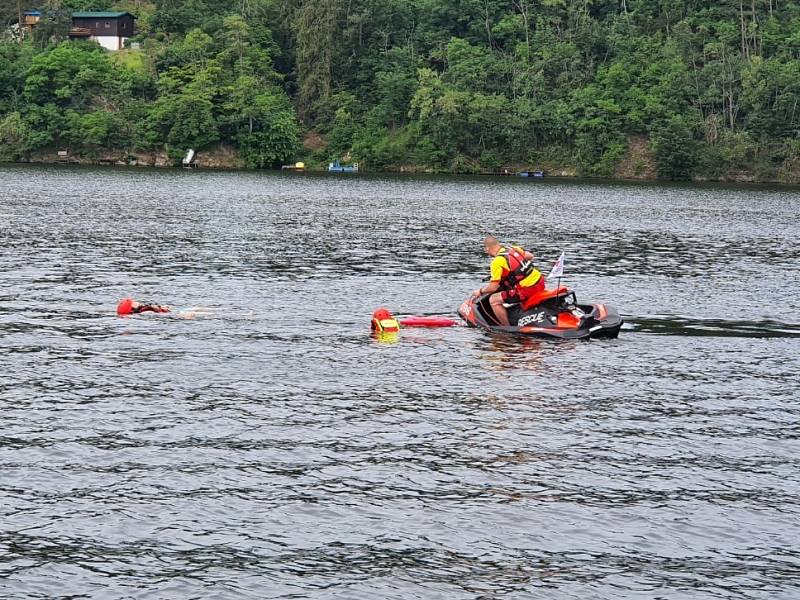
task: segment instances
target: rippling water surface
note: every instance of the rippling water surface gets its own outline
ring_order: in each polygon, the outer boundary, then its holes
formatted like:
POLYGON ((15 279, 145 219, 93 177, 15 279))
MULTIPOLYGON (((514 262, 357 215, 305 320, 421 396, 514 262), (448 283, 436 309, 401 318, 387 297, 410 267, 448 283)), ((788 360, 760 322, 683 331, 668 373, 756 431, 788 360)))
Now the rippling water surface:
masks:
POLYGON ((291 176, 265 174, 3 167, 0 175, 0 598, 642 598, 800 598, 800 193, 795 189, 653 186, 487 179, 291 176), (392 344, 368 336, 370 312, 382 304, 405 314, 450 314, 488 271, 480 240, 489 231, 532 248, 547 269, 563 248, 567 257, 567 281, 584 301, 605 301, 619 308, 627 323, 618 340, 573 343, 508 339, 468 329, 407 330, 392 344), (214 315, 189 321, 171 317, 115 318, 115 303, 125 295, 179 306, 213 307, 214 315))

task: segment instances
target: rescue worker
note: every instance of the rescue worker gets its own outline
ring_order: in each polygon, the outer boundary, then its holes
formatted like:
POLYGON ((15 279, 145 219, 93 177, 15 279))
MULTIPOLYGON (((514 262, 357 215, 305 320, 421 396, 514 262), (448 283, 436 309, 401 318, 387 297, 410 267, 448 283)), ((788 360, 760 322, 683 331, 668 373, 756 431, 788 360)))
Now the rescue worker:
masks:
POLYGON ((521 304, 533 295, 544 290, 545 286, 545 279, 541 272, 535 268, 533 262, 535 256, 520 246, 503 246, 494 236, 487 236, 484 241, 484 251, 492 257, 490 268, 490 283, 474 291, 472 296, 479 297, 490 293, 490 305, 500 325, 505 326, 510 325, 506 308, 503 304, 521 304))

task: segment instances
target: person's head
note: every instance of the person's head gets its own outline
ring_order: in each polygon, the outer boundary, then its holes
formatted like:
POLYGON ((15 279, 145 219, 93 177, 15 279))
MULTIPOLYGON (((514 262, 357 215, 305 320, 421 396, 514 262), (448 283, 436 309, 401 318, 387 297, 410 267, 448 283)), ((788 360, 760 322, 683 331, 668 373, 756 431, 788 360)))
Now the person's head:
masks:
POLYGON ((134 314, 141 304, 132 298, 123 298, 119 303, 117 307, 117 315, 122 316, 134 314))
POLYGON ((373 314, 371 327, 374 332, 382 333, 395 333, 399 332, 400 327, 398 322, 387 308, 378 308, 373 314))
POLYGON ((501 251, 501 246, 498 240, 493 236, 487 236, 484 240, 484 251, 491 256, 495 256, 501 251))

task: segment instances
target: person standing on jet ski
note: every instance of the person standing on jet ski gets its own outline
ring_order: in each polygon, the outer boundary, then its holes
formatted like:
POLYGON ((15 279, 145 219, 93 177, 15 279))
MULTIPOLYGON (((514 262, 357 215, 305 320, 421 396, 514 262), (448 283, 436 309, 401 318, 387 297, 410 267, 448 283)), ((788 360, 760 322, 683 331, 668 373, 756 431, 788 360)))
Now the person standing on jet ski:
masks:
POLYGON ((502 246, 494 236, 487 236, 484 241, 484 251, 492 257, 490 268, 490 283, 474 291, 472 296, 479 297, 490 293, 490 305, 501 326, 509 326, 508 314, 504 304, 514 304, 523 303, 533 295, 544 290, 545 286, 545 279, 541 272, 535 268, 533 262, 535 256, 520 246, 502 246))

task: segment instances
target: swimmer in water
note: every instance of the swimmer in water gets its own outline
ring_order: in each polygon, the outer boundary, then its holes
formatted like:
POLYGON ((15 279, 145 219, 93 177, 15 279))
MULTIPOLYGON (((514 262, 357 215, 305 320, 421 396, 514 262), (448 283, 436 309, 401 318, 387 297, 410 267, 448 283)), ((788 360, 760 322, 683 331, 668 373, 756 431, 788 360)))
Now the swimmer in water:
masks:
POLYGON ((124 316, 147 313, 167 313, 171 312, 171 308, 169 306, 165 306, 143 303, 137 301, 132 298, 124 298, 119 303, 117 307, 117 316, 124 316))
POLYGON ((117 310, 117 315, 121 317, 126 316, 151 313, 156 314, 172 314, 178 317, 188 319, 193 319, 198 316, 207 316, 211 314, 211 310, 201 307, 197 307, 181 311, 173 312, 170 306, 144 303, 138 301, 132 298, 124 298, 118 303, 117 310))

